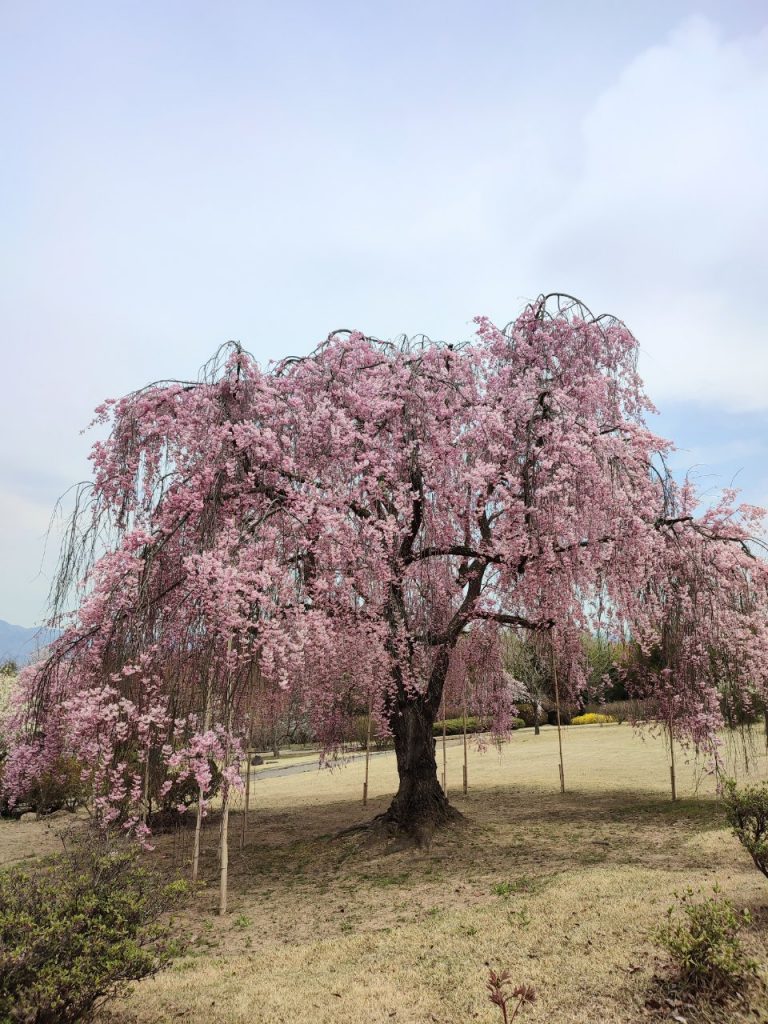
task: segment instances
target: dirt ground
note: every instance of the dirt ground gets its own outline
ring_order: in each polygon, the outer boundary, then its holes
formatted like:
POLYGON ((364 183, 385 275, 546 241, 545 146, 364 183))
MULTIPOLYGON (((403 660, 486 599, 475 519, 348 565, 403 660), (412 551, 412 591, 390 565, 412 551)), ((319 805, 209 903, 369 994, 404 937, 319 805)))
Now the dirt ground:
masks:
MULTIPOLYGON (((386 1022, 502 1022, 484 991, 489 965, 537 988, 538 998, 518 1019, 556 1024, 673 1020, 768 1021, 768 998, 759 982, 750 993, 751 1007, 709 1008, 704 1017, 657 998, 658 980, 669 968, 653 937, 674 895, 690 885, 708 895, 716 882, 737 905, 750 907, 754 920, 745 939, 753 955, 765 964, 768 938, 768 884, 726 828, 711 775, 677 751, 678 802, 670 801, 669 756, 661 740, 639 737, 629 726, 572 727, 564 732, 566 795, 559 794, 556 730, 517 732, 503 748, 469 749, 469 795, 461 794, 462 744, 448 747, 448 794, 466 817, 465 825, 437 836, 429 850, 392 852, 356 833, 339 838, 336 833, 385 809, 397 782, 393 754, 371 759, 369 807, 361 807, 363 762, 325 771, 253 779, 248 832, 243 842, 241 811, 232 817, 229 914, 217 918, 217 827, 213 817, 207 827, 203 855, 204 886, 178 922, 189 944, 187 954, 160 977, 136 985, 130 996, 105 1012, 102 1019, 131 1024, 179 1020, 209 1024, 314 1024, 386 1022)), ((57 824, 2 822, 0 826, 0 862, 37 854, 54 845, 57 824)), ((188 873, 191 831, 159 835, 152 860, 170 871, 188 873)), ((748 769, 735 749, 728 751, 729 771, 743 779, 768 777, 763 734, 758 735, 748 769)))

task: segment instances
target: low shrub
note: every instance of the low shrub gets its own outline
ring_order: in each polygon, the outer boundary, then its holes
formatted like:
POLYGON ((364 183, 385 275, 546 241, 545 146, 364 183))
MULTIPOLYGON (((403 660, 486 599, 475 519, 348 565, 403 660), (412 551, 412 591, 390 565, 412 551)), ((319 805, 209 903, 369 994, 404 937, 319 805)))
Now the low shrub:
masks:
POLYGON ((583 708, 583 713, 596 713, 609 715, 615 719, 618 724, 628 721, 632 722, 643 721, 649 716, 645 701, 634 699, 625 700, 607 701, 603 703, 588 704, 583 708))
POLYGON ((570 724, 573 725, 588 725, 597 724, 601 725, 610 724, 616 724, 616 719, 611 715, 595 713, 586 713, 572 718, 570 724))
POLYGON ((749 853, 755 866, 768 878, 768 783, 753 785, 738 789, 734 780, 727 780, 724 785, 723 795, 727 816, 734 834, 749 853))
MULTIPOLYGON (((176 811, 180 807, 188 808, 196 804, 199 798, 199 785, 193 773, 180 778, 176 775, 170 775, 171 786, 163 796, 159 798, 160 811, 167 813, 176 811)), ((222 778, 222 770, 213 758, 209 758, 208 763, 211 779, 207 792, 207 799, 211 799, 218 795, 221 788, 222 778)))
MULTIPOLYGON (((442 737, 445 724, 445 734, 449 736, 462 735, 464 730, 464 718, 456 718, 437 721, 433 723, 433 735, 442 737)), ((468 716, 466 720, 466 733, 480 733, 489 731, 491 727, 491 721, 487 718, 468 716)), ((525 721, 521 718, 512 718, 509 723, 509 729, 514 730, 525 727, 525 721)))
MULTIPOLYGON (((442 735, 445 727, 445 733, 450 736, 463 734, 464 728, 464 718, 454 718, 452 719, 441 720, 433 722, 433 733, 435 736, 442 735)), ((466 720, 467 733, 477 733, 489 731, 491 722, 487 719, 474 716, 468 716, 466 720)))
POLYGON ((34 809, 43 814, 64 808, 73 811, 84 800, 86 795, 82 780, 82 767, 73 757, 60 757, 52 768, 42 773, 36 781, 33 789, 24 797, 34 809))
MULTIPOLYGON (((561 705, 560 712, 560 725, 570 725, 574 716, 580 713, 578 708, 566 705, 561 705)), ((550 725, 557 725, 558 716, 556 707, 547 711, 547 723, 550 725)))
POLYGON ((158 924, 160 917, 178 903, 187 886, 183 882, 165 883, 155 874, 138 865, 136 851, 79 841, 65 853, 33 868, 14 867, 0 872, 0 1023, 5 1024, 63 1024, 90 1019, 101 1003, 124 990, 129 982, 156 974, 179 951, 167 928, 158 924))
MULTIPOLYGON (((516 702, 517 713, 520 719, 523 723, 523 727, 531 727, 535 726, 537 720, 536 709, 532 703, 528 702, 516 702)), ((546 724, 547 720, 547 712, 540 708, 538 716, 538 725, 546 724)))
MULTIPOLYGON (((357 744, 363 751, 366 747, 368 734, 368 715, 359 715, 354 717, 348 729, 346 739, 357 744)), ((393 738, 389 735, 378 735, 376 731, 376 725, 372 722, 371 735, 371 745, 374 750, 382 750, 390 748, 393 744, 393 738)))
POLYGON ((21 813, 31 810, 43 815, 65 808, 73 812, 88 796, 81 777, 81 765, 72 757, 59 757, 54 764, 35 779, 25 792, 17 795, 12 805, 7 794, 2 793, 2 765, 0 761, 0 817, 19 817, 21 813))
POLYGON ((680 975, 679 979, 685 989, 692 991, 735 991, 746 977, 756 972, 756 964, 747 957, 739 937, 742 927, 751 920, 748 910, 737 911, 729 900, 722 896, 719 888, 715 885, 714 896, 696 901, 693 889, 687 889, 667 911, 667 922, 659 931, 657 936, 660 943, 671 955, 680 975))

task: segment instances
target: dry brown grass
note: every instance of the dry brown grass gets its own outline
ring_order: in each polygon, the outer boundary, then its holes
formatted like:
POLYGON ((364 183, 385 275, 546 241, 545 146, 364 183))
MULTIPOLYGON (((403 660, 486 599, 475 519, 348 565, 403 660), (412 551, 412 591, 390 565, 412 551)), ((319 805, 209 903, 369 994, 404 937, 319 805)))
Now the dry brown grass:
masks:
MULTIPOLYGON (((422 1022, 449 1024, 501 1021, 484 992, 488 966, 510 969, 516 980, 535 984, 540 998, 521 1018, 526 1021, 576 1024, 674 1019, 644 1004, 665 964, 651 937, 676 889, 718 883, 737 904, 751 906, 756 920, 748 941, 760 959, 765 960, 768 887, 724 825, 712 780, 678 757, 680 802, 670 802, 668 764, 662 742, 637 738, 628 726, 573 727, 565 733, 566 796, 558 794, 556 732, 516 733, 502 751, 470 752, 470 795, 460 795, 461 747, 449 747, 449 785, 457 784, 451 796, 468 818, 465 827, 437 836, 429 851, 389 852, 357 835, 335 838, 335 832, 385 809, 396 780, 392 754, 372 759, 369 808, 361 808, 362 761, 334 771, 261 779, 252 786, 252 823, 244 851, 239 852, 239 818, 233 820, 230 915, 217 919, 215 826, 212 821, 204 853, 204 873, 208 883, 183 921, 191 943, 188 955, 160 977, 140 984, 106 1019, 143 1023, 178 1020, 208 1024, 422 1022)), ((709 1020, 768 1021, 768 1001, 757 991, 751 1016, 732 1009, 710 1011, 709 1020)), ((160 837, 154 859, 171 868, 180 851, 178 836, 160 837)), ((763 749, 757 751, 751 774, 765 779, 768 768, 763 749)), ((1 824, 0 849, 10 830, 27 827, 1 824)))

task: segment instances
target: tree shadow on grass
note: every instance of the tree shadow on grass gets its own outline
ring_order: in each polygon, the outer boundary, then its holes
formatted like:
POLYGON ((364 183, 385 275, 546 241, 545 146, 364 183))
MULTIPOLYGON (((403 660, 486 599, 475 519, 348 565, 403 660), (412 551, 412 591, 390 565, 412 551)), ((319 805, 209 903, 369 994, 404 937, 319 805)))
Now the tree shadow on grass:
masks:
MULTIPOLYGON (((463 882, 491 877, 551 875, 591 867, 635 867, 688 873, 728 866, 739 853, 727 832, 721 805, 711 798, 674 801, 646 791, 554 794, 518 787, 483 792, 455 801, 468 819, 459 826, 438 831, 428 851, 392 851, 355 834, 339 836, 339 832, 363 819, 360 806, 346 800, 259 815, 258 808, 251 813, 246 846, 239 850, 241 815, 231 815, 230 880, 233 889, 247 891, 265 883, 325 889, 338 882, 377 885, 377 880, 403 877, 405 887, 437 878, 463 882)), ((206 827, 208 835, 203 845, 202 870, 212 883, 216 879, 218 830, 214 818, 206 827)), ((371 816, 387 806, 384 799, 370 803, 366 813, 371 816)))

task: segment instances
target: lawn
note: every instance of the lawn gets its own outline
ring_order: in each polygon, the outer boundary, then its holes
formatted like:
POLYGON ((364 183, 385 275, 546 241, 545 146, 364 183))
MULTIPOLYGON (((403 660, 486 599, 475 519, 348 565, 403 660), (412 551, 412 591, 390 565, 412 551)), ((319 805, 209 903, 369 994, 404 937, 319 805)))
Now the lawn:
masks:
MULTIPOLYGON (((469 750, 469 796, 461 795, 461 743, 448 746, 448 791, 468 820, 462 828, 438 835, 429 850, 390 852, 357 833, 339 838, 334 834, 384 809, 397 781, 392 753, 371 759, 369 808, 361 807, 363 762, 332 770, 253 779, 249 832, 240 851, 240 817, 234 815, 230 876, 230 915, 216 917, 216 822, 210 824, 202 858, 207 884, 182 922, 191 946, 186 956, 158 978, 142 983, 103 1019, 144 1023, 176 1020, 212 1024, 315 1024, 379 1022, 500 1022, 502 1018, 486 998, 485 983, 489 965, 537 987, 538 999, 519 1019, 556 1024, 672 1020, 681 1008, 653 1007, 654 980, 667 966, 652 937, 675 893, 689 885, 709 891, 715 882, 740 906, 749 906, 755 919, 746 939, 757 958, 765 960, 768 929, 768 884, 726 829, 711 778, 677 752, 679 802, 670 800, 668 758, 662 742, 638 737, 629 726, 582 726, 564 730, 566 795, 559 794, 556 730, 517 732, 502 749, 469 750)), ((182 866, 191 838, 177 834, 160 837, 152 858, 170 869, 182 866)), ((768 1000, 758 992, 750 1016, 733 1008, 711 1013, 711 1021, 768 1021, 768 1000)), ((0 824, 0 847, 26 834, 32 839, 45 827, 37 823, 0 824)), ((762 734, 755 738, 751 777, 765 778, 768 771, 762 734)), ((732 749, 729 768, 744 778, 747 769, 732 749)))

